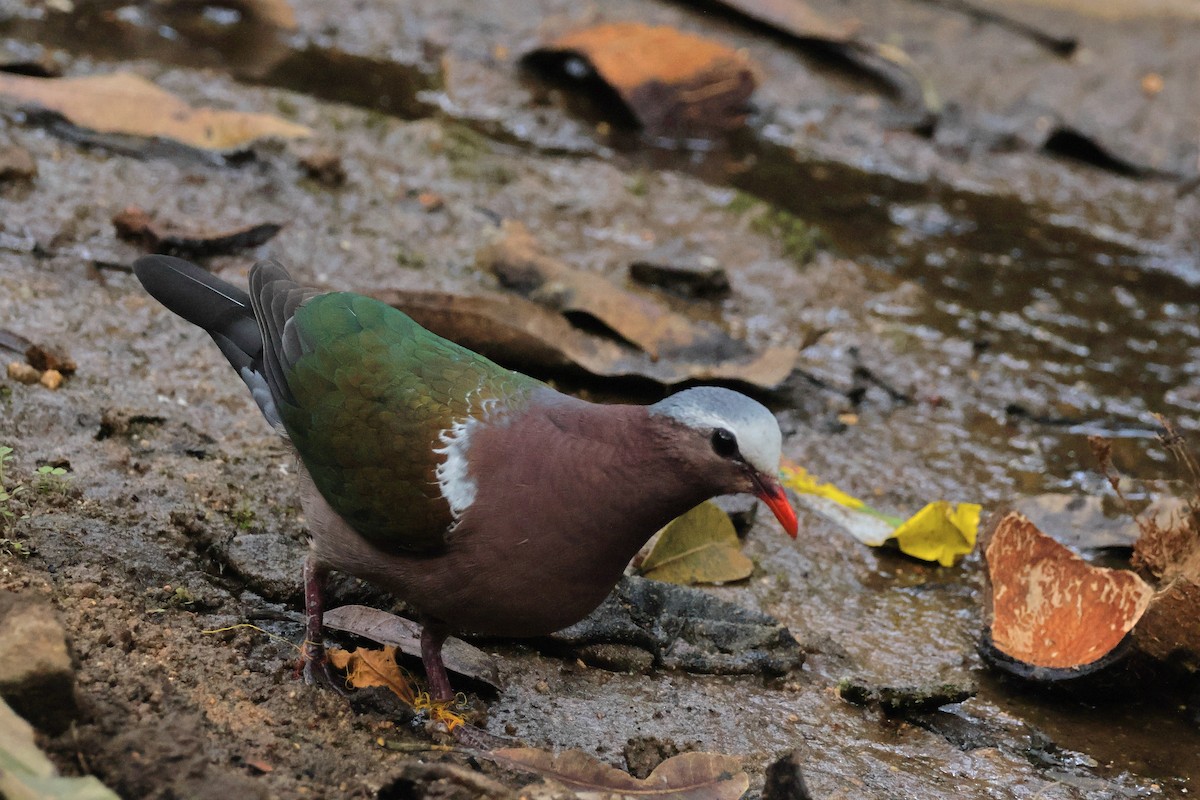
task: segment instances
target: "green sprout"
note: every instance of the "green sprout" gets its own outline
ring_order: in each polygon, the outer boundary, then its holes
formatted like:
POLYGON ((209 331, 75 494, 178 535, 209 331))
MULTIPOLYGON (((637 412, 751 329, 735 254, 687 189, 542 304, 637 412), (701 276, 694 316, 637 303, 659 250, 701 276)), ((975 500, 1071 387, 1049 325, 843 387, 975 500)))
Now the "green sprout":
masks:
POLYGON ((40 494, 66 494, 70 477, 65 468, 48 465, 43 465, 36 470, 34 481, 34 487, 40 494))

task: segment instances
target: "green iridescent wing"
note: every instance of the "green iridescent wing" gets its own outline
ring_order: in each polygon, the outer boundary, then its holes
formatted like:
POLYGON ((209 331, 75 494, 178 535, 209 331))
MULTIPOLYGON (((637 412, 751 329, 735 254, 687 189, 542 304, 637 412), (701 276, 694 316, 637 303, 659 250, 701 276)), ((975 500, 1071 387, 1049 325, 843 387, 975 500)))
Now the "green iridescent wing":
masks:
POLYGON ((441 546, 452 519, 448 502, 441 495, 435 471, 444 456, 433 451, 446 445, 441 436, 457 421, 481 416, 484 402, 494 400, 499 408, 521 408, 539 381, 502 368, 483 357, 425 330, 403 313, 373 299, 349 293, 297 296, 298 286, 276 280, 292 299, 263 300, 264 309, 291 314, 281 325, 264 324, 264 332, 277 338, 265 348, 275 356, 287 389, 276 397, 283 423, 306 468, 330 505, 358 531, 378 544, 413 551, 433 550, 441 546))

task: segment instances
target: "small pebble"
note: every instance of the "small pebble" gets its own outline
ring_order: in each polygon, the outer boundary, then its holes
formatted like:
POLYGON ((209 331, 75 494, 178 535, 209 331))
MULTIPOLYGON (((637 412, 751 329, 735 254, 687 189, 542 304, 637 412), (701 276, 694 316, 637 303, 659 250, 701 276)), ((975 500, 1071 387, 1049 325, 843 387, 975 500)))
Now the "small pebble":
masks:
POLYGON ((7 374, 9 378, 24 384, 30 385, 38 383, 42 376, 38 370, 27 364, 15 361, 8 364, 7 369, 7 374))
POLYGON ((41 374, 39 383, 48 389, 55 390, 59 388, 63 381, 63 377, 62 373, 54 369, 49 369, 41 374))

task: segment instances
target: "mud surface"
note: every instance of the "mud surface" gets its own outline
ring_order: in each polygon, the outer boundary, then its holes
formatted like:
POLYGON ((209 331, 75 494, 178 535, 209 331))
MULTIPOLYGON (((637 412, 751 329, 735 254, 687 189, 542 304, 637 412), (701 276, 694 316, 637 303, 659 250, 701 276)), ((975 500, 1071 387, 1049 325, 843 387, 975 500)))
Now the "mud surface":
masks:
MULTIPOLYGON (((256 257, 278 257, 301 279, 339 289, 497 290, 474 260, 503 218, 523 221, 556 258, 623 283, 629 265, 666 244, 723 266, 731 288, 726 299, 657 298, 683 313, 722 324, 756 346, 805 343, 800 370, 765 397, 784 423, 785 455, 877 506, 903 515, 938 497, 995 505, 1042 491, 1110 493, 1091 460, 1086 435, 1111 436, 1117 466, 1141 480, 1174 475, 1148 413, 1161 410, 1194 436, 1200 300, 1195 242, 1200 203, 1180 185, 1173 130, 1162 120, 1128 152, 1141 172, 1065 158, 1039 140, 998 146, 974 116, 957 128, 968 147, 894 126, 895 99, 774 36, 688 5, 617 2, 598 10, 548 1, 516 12, 503 3, 338 3, 296 2, 297 34, 159 19, 158 7, 76 3, 70 15, 17 1, 0 4, 0 36, 12 57, 44 59, 71 76, 133 70, 194 103, 277 114, 315 129, 311 141, 260 144, 235 159, 127 152, 10 109, 0 113, 0 146, 29 153, 37 175, 0 182, 0 328, 69 354, 79 368, 58 388, 0 382, 0 444, 14 448, 5 481, 26 484, 0 525, 0 588, 49 601, 60 615, 75 662, 79 713, 66 732, 39 741, 66 774, 94 773, 124 797, 408 797, 445 793, 445 774, 414 767, 414 757, 480 769, 512 789, 528 780, 460 752, 428 751, 438 736, 378 695, 347 700, 293 680, 302 623, 298 572, 306 543, 289 457, 209 340, 149 300, 126 268, 141 251, 116 237, 111 217, 134 204, 167 221, 220 231, 284 221, 278 236, 251 252, 208 259, 212 271, 239 284, 256 257), (517 57, 547 35, 600 17, 676 25, 746 50, 763 68, 751 128, 708 152, 657 148, 612 134, 517 68, 517 57), (313 177, 313 154, 335 153, 345 183, 313 177), (43 464, 66 468, 65 479, 38 479, 43 464)), ((1188 797, 1200 780, 1197 692, 1180 684, 1150 696, 1127 684, 1100 696, 1043 695, 996 677, 979 661, 978 559, 941 569, 866 548, 814 516, 793 543, 761 515, 746 537, 757 570, 746 583, 707 592, 787 625, 807 659, 784 674, 702 675, 625 653, 628 671, 609 671, 560 642, 477 642, 498 659, 504 691, 471 693, 481 727, 544 748, 578 747, 623 767, 693 746, 742 756, 757 795, 767 767, 795 750, 813 797, 1032 798, 1188 797), (884 713, 879 698, 901 698, 901 712, 884 713)), ((872 35, 898 29, 918 58, 961 51, 936 36, 975 35, 992 59, 1007 40, 988 25, 969 26, 939 3, 895 18, 866 2, 855 4, 872 35)), ((588 396, 653 401, 664 390, 643 382, 594 383, 575 374, 540 374, 588 396)), ((347 579, 335 599, 393 609, 393 600, 347 579)), ((1098 52, 1114 33, 1102 19, 1077 17, 1098 52)), ((961 104, 972 87, 945 83, 961 104)))

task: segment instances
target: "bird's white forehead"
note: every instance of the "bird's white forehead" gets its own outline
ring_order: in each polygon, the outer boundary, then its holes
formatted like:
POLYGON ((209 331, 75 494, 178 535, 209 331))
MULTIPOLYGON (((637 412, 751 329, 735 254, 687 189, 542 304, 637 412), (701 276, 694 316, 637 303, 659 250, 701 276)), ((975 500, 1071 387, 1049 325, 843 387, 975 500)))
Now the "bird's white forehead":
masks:
POLYGON ((741 393, 718 387, 697 387, 682 391, 650 406, 650 414, 668 416, 692 428, 704 431, 722 427, 734 434, 743 458, 756 469, 768 475, 777 474, 781 458, 782 434, 775 416, 762 404, 741 393))

